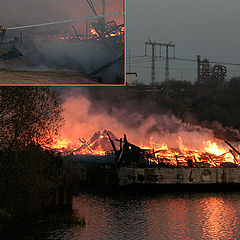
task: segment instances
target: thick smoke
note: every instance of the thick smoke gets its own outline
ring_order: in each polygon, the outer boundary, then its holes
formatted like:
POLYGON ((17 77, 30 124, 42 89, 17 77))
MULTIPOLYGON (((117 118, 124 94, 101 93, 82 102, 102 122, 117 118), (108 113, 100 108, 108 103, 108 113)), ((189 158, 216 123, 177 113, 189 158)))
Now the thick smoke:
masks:
POLYGON ((85 42, 73 42, 67 43, 64 41, 58 40, 48 41, 48 44, 37 45, 35 50, 33 53, 32 49, 29 49, 30 52, 25 52, 33 62, 38 63, 47 67, 52 68, 56 67, 63 68, 67 68, 72 70, 79 71, 84 73, 88 73, 96 68, 96 67, 101 66, 102 62, 108 61, 113 57, 110 52, 107 56, 106 53, 106 49, 100 44, 85 42))
MULTIPOLYGON (((173 148, 185 147, 195 149, 203 150, 205 146, 203 143, 213 139, 213 131, 207 128, 183 122, 172 114, 159 106, 157 107, 156 102, 149 100, 146 96, 146 101, 139 101, 135 98, 130 98, 126 89, 106 88, 88 88, 82 89, 77 88, 69 90, 69 89, 63 91, 64 101, 64 116, 66 124, 62 131, 63 136, 75 143, 79 142, 78 139, 82 137, 87 139, 91 138, 94 133, 98 131, 109 130, 115 134, 118 138, 122 137, 125 132, 130 142, 151 147, 156 147, 164 143, 173 148)), ((225 146, 222 140, 223 146, 225 146)))

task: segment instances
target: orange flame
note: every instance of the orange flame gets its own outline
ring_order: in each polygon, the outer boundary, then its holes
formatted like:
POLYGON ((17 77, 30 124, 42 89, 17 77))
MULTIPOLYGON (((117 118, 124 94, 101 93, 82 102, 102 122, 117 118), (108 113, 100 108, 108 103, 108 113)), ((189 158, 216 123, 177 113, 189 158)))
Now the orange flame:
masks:
MULTIPOLYGON (((159 161, 163 161, 167 162, 172 165, 177 165, 177 161, 183 164, 183 166, 187 164, 187 160, 190 159, 194 162, 203 162, 208 163, 212 166, 219 166, 220 163, 225 162, 237 163, 240 162, 240 156, 235 156, 226 148, 220 147, 216 141, 210 140, 203 142, 203 149, 192 149, 185 146, 181 137, 178 138, 179 147, 174 149, 169 147, 166 143, 159 144, 154 142, 152 136, 150 139, 150 145, 146 146, 142 144, 139 147, 143 149, 147 152, 151 152, 152 156, 149 161, 152 162, 159 163, 159 161)), ((50 147, 66 155, 71 154, 69 153, 86 155, 87 154, 104 156, 110 151, 105 149, 100 142, 107 136, 100 135, 94 142, 90 142, 80 138, 78 143, 74 142, 66 138, 62 139, 62 138, 55 139, 54 144, 50 147)))

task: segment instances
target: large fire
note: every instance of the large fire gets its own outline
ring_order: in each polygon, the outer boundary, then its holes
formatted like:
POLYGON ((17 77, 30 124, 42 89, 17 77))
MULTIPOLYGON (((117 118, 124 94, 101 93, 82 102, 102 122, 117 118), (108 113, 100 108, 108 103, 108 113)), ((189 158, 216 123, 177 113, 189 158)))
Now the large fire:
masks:
MULTIPOLYGON (((121 36, 123 33, 124 31, 125 33, 125 27, 122 27, 121 30, 117 31, 114 31, 103 34, 105 35, 105 38, 112 38, 121 36)), ((91 28, 90 31, 90 37, 89 35, 88 39, 93 39, 100 40, 101 37, 94 28, 91 28)))
MULTIPOLYGON (((101 38, 101 37, 94 28, 91 28, 90 31, 90 35, 88 37, 83 35, 74 36, 73 34, 69 33, 64 34, 60 34, 48 35, 49 40, 50 39, 67 40, 100 40, 101 38)), ((122 28, 122 30, 118 32, 110 32, 110 33, 105 35, 106 38, 112 38, 116 37, 121 36, 122 32, 126 31, 125 30, 125 28, 122 28)))
POLYGON ((53 140, 53 144, 51 148, 56 150, 64 155, 74 154, 75 155, 88 155, 86 154, 103 156, 110 152, 111 152, 111 147, 108 140, 107 131, 102 132, 104 133, 96 132, 92 138, 87 140, 83 138, 79 138, 79 142, 73 142, 70 140, 66 138, 59 137, 59 138, 53 140))
MULTIPOLYGON (((227 162, 234 163, 240 166, 240 156, 236 153, 227 147, 221 147, 217 140, 213 140, 203 141, 201 149, 193 149, 188 147, 184 145, 182 138, 179 135, 178 142, 179 148, 172 148, 165 143, 157 144, 159 143, 154 142, 153 137, 150 138, 149 145, 145 145, 141 144, 137 146, 147 153, 149 157, 148 159, 150 163, 158 164, 161 162, 166 162, 170 165, 175 166, 180 165, 185 166, 189 160, 195 163, 202 163, 207 164, 211 167, 215 167, 220 166, 221 163, 227 162)), ((60 152, 64 155, 74 154, 75 155, 87 155, 85 154, 93 155, 97 155, 101 156, 106 155, 112 151, 112 147, 107 134, 110 134, 111 138, 116 142, 121 142, 111 132, 106 130, 102 132, 99 131, 94 134, 93 137, 87 140, 80 137, 78 143, 72 141, 66 138, 61 138, 55 139, 54 144, 50 147, 60 152)), ((121 147, 117 147, 118 151, 121 147)))
MULTIPOLYGON (((180 148, 176 149, 171 148, 165 144, 161 144, 163 145, 152 150, 155 154, 157 160, 163 160, 167 161, 171 164, 173 165, 177 165, 177 161, 184 163, 187 163, 187 160, 191 159, 194 162, 204 162, 210 164, 210 166, 217 166, 221 163, 225 162, 229 162, 238 164, 238 160, 240 160, 239 156, 234 155, 234 153, 229 150, 225 148, 221 148, 217 143, 212 140, 207 140, 209 141, 203 142, 203 146, 205 146, 206 147, 202 150, 196 149, 191 149, 184 146, 180 140, 179 143, 179 147, 180 148)), ((149 146, 141 146, 144 148, 149 148, 149 146)), ((180 136, 179 139, 181 139, 180 136)))

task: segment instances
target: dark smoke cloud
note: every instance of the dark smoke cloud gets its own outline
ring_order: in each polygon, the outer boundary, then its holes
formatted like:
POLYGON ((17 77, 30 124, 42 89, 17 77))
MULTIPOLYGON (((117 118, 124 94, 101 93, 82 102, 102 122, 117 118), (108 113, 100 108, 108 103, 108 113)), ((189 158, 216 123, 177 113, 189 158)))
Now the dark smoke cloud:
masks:
POLYGON ((218 142, 219 146, 226 148, 226 144, 221 140, 221 135, 215 136, 220 138, 218 141, 214 136, 213 129, 225 134, 231 133, 236 135, 239 132, 230 128, 224 128, 218 123, 202 123, 205 127, 200 125, 185 122, 178 118, 169 110, 161 106, 153 95, 129 92, 126 88, 99 88, 90 87, 86 88, 74 88, 57 88, 63 98, 64 116, 66 124, 62 132, 63 136, 73 142, 78 142, 79 137, 83 137, 87 139, 91 138, 94 132, 108 130, 114 133, 118 138, 123 136, 125 132, 129 140, 136 144, 154 147, 158 146, 164 143, 171 147, 183 148, 204 149, 210 139, 218 142))
MULTIPOLYGON (((89 139, 97 131, 109 130, 119 137, 126 133, 130 141, 140 145, 142 144, 153 147, 157 144, 166 144, 172 147, 185 147, 203 149, 208 141, 213 139, 213 132, 211 129, 197 125, 190 124, 179 119, 167 109, 160 106, 154 97, 148 94, 144 97, 130 92, 125 88, 58 88, 63 98, 64 116, 66 123, 62 133, 67 138, 77 142, 79 137, 83 137, 89 139)), ((219 142, 225 147, 223 140, 219 142)))

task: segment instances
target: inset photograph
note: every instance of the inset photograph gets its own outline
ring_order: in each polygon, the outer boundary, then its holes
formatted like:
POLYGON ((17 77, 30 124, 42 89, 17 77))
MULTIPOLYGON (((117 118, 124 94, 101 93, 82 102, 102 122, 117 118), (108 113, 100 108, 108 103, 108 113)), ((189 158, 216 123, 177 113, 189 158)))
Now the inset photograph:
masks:
POLYGON ((100 85, 124 85, 125 81, 124 56, 125 50, 125 0, 80 0, 58 1, 54 0, 50 2, 46 0, 32 2, 25 0, 19 2, 15 0, 3 3, 2 7, 5 11, 1 14, 0 25, 0 85, 100 85))

